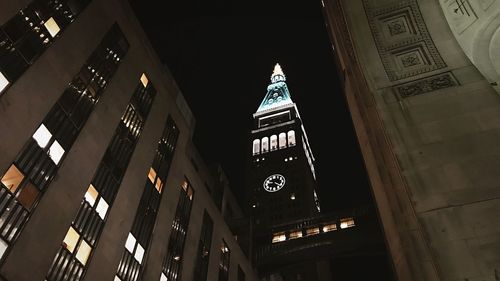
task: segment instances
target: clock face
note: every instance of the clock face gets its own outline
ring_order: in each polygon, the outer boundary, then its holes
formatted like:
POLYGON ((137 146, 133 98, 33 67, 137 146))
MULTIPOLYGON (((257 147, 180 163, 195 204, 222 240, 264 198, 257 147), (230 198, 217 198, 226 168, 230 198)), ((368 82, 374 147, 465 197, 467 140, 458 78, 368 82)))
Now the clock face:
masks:
POLYGON ((279 174, 275 174, 266 178, 263 183, 264 190, 266 190, 268 192, 276 192, 283 188, 285 184, 285 177, 279 174))

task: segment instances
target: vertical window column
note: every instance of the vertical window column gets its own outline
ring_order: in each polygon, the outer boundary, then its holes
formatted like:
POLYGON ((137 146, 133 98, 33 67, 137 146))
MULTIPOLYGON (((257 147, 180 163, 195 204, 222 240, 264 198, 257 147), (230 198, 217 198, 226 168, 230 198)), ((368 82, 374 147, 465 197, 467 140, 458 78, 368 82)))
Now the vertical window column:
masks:
POLYGON ((167 253, 163 263, 162 271, 160 281, 174 281, 181 280, 181 276, 184 245, 187 233, 192 203, 194 192, 189 182, 185 179, 181 186, 181 192, 177 207, 167 248, 167 253))
POLYGON ((198 281, 202 281, 207 280, 207 276, 209 260, 211 244, 213 229, 213 222, 206 210, 204 212, 200 237, 197 253, 195 266, 194 271, 194 280, 198 281))
POLYGON ((229 280, 229 276, 230 256, 230 250, 227 245, 227 244, 223 239, 220 250, 219 275, 218 280, 221 281, 227 281, 229 280))
POLYGON ((119 27, 115 24, 108 32, 77 75, 73 79, 59 99, 46 116, 42 123, 27 142, 5 174, 1 175, 0 194, 0 257, 2 257, 7 249, 16 239, 31 213, 56 174, 64 159, 65 154, 69 151, 89 116, 116 70, 128 49, 128 44, 119 27))
POLYGON ((55 257, 46 277, 46 281, 82 280, 86 271, 92 253, 96 246, 107 218, 109 208, 111 208, 128 165, 143 128, 154 98, 156 91, 150 82, 146 87, 141 81, 137 87, 119 123, 117 128, 82 201, 76 217, 72 222, 59 250, 55 257))
POLYGON ((149 171, 144 189, 131 230, 126 241, 125 250, 122 256, 115 278, 116 281, 132 281, 139 280, 145 263, 144 259, 147 255, 151 237, 162 195, 163 187, 169 171, 179 133, 178 129, 171 117, 169 116, 161 138, 151 167, 149 171))
POLYGON ((28 6, 21 10, 4 24, 0 28, 0 95, 4 92, 8 86, 15 82, 37 59, 59 35, 62 31, 72 23, 79 14, 88 4, 91 0, 62 0, 58 1, 44 0, 34 0, 28 6))

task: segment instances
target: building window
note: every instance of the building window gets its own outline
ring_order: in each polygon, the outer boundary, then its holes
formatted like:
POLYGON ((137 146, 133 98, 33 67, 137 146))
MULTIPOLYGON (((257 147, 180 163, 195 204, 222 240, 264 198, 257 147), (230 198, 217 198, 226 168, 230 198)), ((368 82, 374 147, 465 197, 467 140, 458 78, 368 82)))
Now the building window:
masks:
POLYGON ((294 146, 296 145, 296 141, 295 132, 294 130, 290 130, 289 132, 288 130, 288 146, 294 146))
POLYGON ((348 228, 356 226, 355 225, 354 219, 351 217, 349 218, 345 218, 341 219, 340 224, 340 228, 343 229, 348 228))
POLYGON ((2 93, 5 88, 9 85, 9 82, 2 72, 0 72, 0 94, 2 93))
POLYGON ((220 253, 219 270, 219 274, 218 281, 227 281, 229 280, 229 276, 230 256, 230 250, 227 245, 227 244, 223 239, 222 241, 220 253))
POLYGON ((167 254, 164 260, 162 270, 163 273, 169 281, 181 280, 182 267, 184 246, 188 227, 194 191, 187 179, 185 179, 181 185, 181 192, 176 210, 175 216, 172 225, 172 231, 170 235, 167 248, 167 254))
POLYGON ((273 234, 272 243, 276 243, 281 242, 286 240, 286 236, 284 232, 279 232, 281 233, 277 233, 273 234))
POLYGON ((127 240, 125 246, 117 272, 115 277, 122 281, 134 281, 140 279, 141 269, 145 266, 144 261, 144 257, 149 249, 150 241, 162 197, 161 191, 162 187, 162 182, 166 181, 175 149, 179 134, 179 130, 170 116, 169 116, 158 145, 152 165, 146 177, 142 195, 138 206, 133 224, 127 240))
POLYGON ((277 150, 278 146, 278 142, 277 137, 276 135, 272 135, 270 138, 271 147, 271 151, 277 150))
POLYGON ((318 227, 314 227, 312 228, 306 229, 306 236, 308 236, 315 235, 320 233, 320 229, 318 227))
POLYGON ((337 225, 334 223, 330 224, 324 225, 322 229, 324 233, 333 231, 337 230, 337 225))
POLYGON ((55 39, 59 33, 70 25, 90 1, 32 1, 29 5, 16 14, 0 27, 0 94, 4 91, 9 84, 14 82, 33 64, 55 39))
POLYGON ((289 239, 294 239, 301 238, 302 236, 302 230, 296 230, 298 231, 291 232, 289 235, 289 239))
MULTIPOLYGON (((137 104, 137 95, 142 95, 141 86, 137 86, 110 142, 82 201, 78 212, 71 224, 69 232, 73 232, 72 237, 76 237, 73 231, 78 235, 78 252, 72 252, 68 250, 64 241, 52 264, 46 277, 46 281, 65 280, 72 280, 79 281, 83 279, 92 252, 96 246, 106 221, 109 210, 112 206, 120 185, 145 123, 152 102, 147 99, 141 99, 147 104, 137 104), (134 124, 127 126, 127 122, 134 124), (141 114, 146 111, 146 115, 141 114)), ((132 254, 133 258, 140 264, 144 254, 144 248, 135 239, 133 235, 128 238, 128 247, 131 242, 135 242, 132 254)), ((153 87, 148 87, 148 93, 154 97, 155 91, 153 87)))
POLYGON ((257 155, 260 154, 260 141, 259 139, 255 139, 253 142, 253 147, 252 152, 253 150, 253 155, 257 155))
POLYGON ((261 149, 262 153, 265 153, 269 151, 269 141, 268 137, 264 137, 263 139, 262 137, 261 145, 262 145, 261 149))
POLYGON ((282 149, 287 147, 287 138, 285 133, 280 133, 279 136, 279 148, 282 149))
POLYGON ((212 237, 213 231, 213 222, 206 210, 204 212, 201 231, 196 260, 194 271, 194 280, 203 281, 207 280, 207 276, 209 260, 211 244, 212 237))
POLYGON ((18 188, 23 180, 24 179, 24 175, 14 164, 9 167, 9 168, 2 178, 1 181, 4 186, 12 193, 15 193, 18 188))

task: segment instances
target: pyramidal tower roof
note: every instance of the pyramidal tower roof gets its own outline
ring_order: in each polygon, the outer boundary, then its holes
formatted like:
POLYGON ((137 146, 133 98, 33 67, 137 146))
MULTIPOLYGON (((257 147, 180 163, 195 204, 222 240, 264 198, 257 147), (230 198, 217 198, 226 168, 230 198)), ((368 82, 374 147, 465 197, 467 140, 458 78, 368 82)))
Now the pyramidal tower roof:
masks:
POLYGON ((256 113, 265 111, 269 111, 273 109, 280 108, 285 105, 293 105, 289 91, 285 82, 286 81, 286 77, 280 65, 277 63, 274 68, 273 72, 271 76, 271 82, 267 88, 267 92, 256 113))

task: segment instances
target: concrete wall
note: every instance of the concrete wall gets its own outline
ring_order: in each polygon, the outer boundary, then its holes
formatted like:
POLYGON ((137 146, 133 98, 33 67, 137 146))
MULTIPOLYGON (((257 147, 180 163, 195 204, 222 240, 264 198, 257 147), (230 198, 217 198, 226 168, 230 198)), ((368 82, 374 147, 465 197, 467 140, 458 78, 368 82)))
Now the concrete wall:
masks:
POLYGON ((354 123, 397 276, 402 280, 498 280, 500 268, 500 226, 497 220, 500 214, 499 183, 500 175, 496 168, 500 160, 500 99, 495 91, 469 60, 453 36, 439 3, 431 0, 358 0, 324 1, 327 23, 336 51, 340 73, 344 76, 345 93, 354 123))
MULTIPOLYGON (((43 196, 19 238, 14 244, 5 262, 0 268, 0 274, 8 280, 43 280, 88 187, 98 165, 142 73, 146 73, 158 92, 138 143, 122 182, 99 241, 91 259, 85 280, 112 280, 118 267, 118 263, 124 250, 125 241, 130 230, 157 144, 168 115, 172 116, 181 132, 170 172, 166 184, 153 235, 151 250, 148 254, 144 280, 159 280, 161 266, 165 253, 182 180, 187 177, 195 189, 195 193, 185 249, 182 280, 191 280, 201 227, 203 209, 207 210, 214 222, 214 228, 209 275, 216 278, 218 270, 220 240, 224 238, 231 250, 231 269, 230 280, 236 280, 237 264, 241 266, 249 280, 256 280, 256 276, 203 185, 204 180, 211 180, 207 172, 199 173, 193 170, 187 154, 194 128, 194 121, 171 74, 163 66, 154 52, 126 0, 94 0, 42 55, 0 98, 0 129, 3 133, 0 143, 0 171, 6 171, 16 155, 34 132, 51 107, 100 41, 104 34, 114 22, 118 22, 130 44, 129 50, 83 129, 65 159, 57 175, 43 196)), ((24 6, 2 1, 0 5, 0 18, 8 18, 8 7, 18 8, 24 6)), ((206 170, 205 165, 201 165, 200 170, 206 170)))

